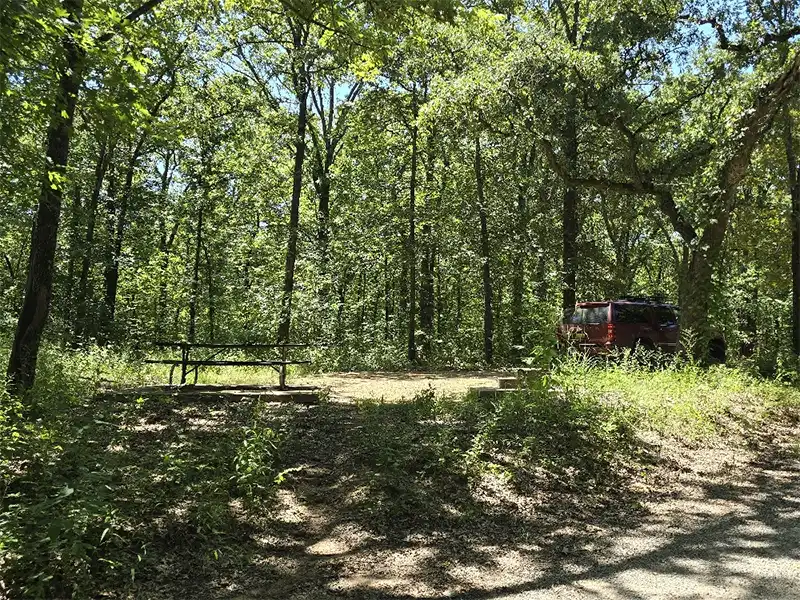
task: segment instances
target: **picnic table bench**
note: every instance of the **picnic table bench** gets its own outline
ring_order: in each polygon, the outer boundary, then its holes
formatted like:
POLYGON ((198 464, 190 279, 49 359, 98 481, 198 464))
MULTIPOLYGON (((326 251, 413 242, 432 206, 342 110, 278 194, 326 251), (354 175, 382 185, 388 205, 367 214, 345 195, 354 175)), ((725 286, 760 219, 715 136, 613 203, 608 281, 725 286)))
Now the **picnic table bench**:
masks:
POLYGON ((293 348, 308 348, 310 344, 231 344, 209 343, 169 342, 158 341, 152 345, 159 348, 172 348, 181 350, 181 359, 147 359, 142 362, 149 364, 160 364, 171 365, 169 382, 172 386, 175 368, 181 366, 181 377, 180 384, 185 385, 188 373, 194 372, 194 383, 197 383, 200 367, 207 366, 221 367, 236 366, 271 367, 279 374, 279 389, 286 390, 286 370, 289 365, 311 364, 311 360, 301 360, 287 359, 288 351, 293 348), (258 360, 242 360, 219 359, 215 358, 226 351, 236 350, 243 351, 266 350, 280 349, 282 358, 278 359, 258 360), (189 354, 195 349, 212 350, 211 355, 201 359, 192 359, 189 354))

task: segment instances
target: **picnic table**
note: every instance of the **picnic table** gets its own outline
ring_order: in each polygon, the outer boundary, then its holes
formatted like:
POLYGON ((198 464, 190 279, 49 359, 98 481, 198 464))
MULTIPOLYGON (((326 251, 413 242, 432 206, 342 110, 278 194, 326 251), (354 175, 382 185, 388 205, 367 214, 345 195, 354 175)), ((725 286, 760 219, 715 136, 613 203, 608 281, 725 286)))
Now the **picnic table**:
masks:
POLYGON ((172 386, 175 369, 180 366, 181 372, 180 385, 186 385, 187 374, 194 373, 194 384, 197 383, 200 368, 206 366, 222 367, 235 366, 271 367, 279 374, 279 389, 286 390, 286 372, 289 365, 311 364, 311 360, 303 360, 287 359, 288 353, 292 348, 309 348, 310 344, 247 344, 200 343, 160 341, 152 343, 156 348, 180 349, 182 357, 170 359, 147 359, 143 361, 147 364, 162 364, 171 365, 169 382, 172 386), (232 351, 262 351, 265 350, 280 350, 281 359, 256 360, 222 359, 216 358, 221 354, 232 351), (191 358, 191 352, 197 350, 210 350, 210 354, 201 359, 191 358))

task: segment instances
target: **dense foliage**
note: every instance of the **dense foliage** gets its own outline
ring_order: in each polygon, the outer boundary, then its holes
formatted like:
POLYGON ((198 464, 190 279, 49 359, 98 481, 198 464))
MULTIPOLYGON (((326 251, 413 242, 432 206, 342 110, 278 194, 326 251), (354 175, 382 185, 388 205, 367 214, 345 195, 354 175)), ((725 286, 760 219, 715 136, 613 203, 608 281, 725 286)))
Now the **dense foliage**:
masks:
MULTIPOLYGON (((527 534, 507 499, 536 497, 536 512, 588 511, 596 519, 637 505, 634 482, 646 481, 657 460, 652 440, 711 441, 756 446, 767 423, 798 414, 797 359, 800 349, 800 169, 796 151, 797 89, 800 78, 800 5, 792 0, 5 0, 0 3, 0 359, 8 363, 8 386, 0 386, 0 597, 211 596, 230 578, 251 571, 287 524, 271 513, 284 481, 303 473, 329 506, 344 507, 360 529, 389 542, 458 531, 527 534), (245 394, 235 402, 205 397, 115 394, 104 384, 151 384, 167 370, 143 366, 141 348, 156 340, 229 343, 309 342, 315 369, 488 366, 533 362, 548 369, 517 391, 490 401, 423 393, 405 404, 374 401, 275 408, 245 394), (575 301, 657 293, 681 304, 684 342, 697 356, 621 356, 610 367, 553 353, 555 323, 575 301), (701 366, 711 337, 723 337, 738 369, 701 366)), ((278 569, 264 579, 292 581, 293 574, 278 569)))
POLYGON ((388 363, 469 364, 513 361, 546 342, 563 305, 624 294, 661 293, 683 304, 685 324, 703 339, 711 330, 723 332, 733 355, 743 345, 771 370, 792 347, 792 247, 800 199, 794 143, 794 91, 800 65, 793 43, 799 24, 795 2, 581 2, 553 1, 358 3, 253 0, 220 3, 153 1, 137 4, 76 0, 5 3, 0 24, 0 111, 3 131, 0 137, 0 331, 13 342, 11 387, 29 387, 41 336, 69 345, 140 343, 155 339, 244 342, 302 341, 334 344, 344 367, 371 351, 388 363))

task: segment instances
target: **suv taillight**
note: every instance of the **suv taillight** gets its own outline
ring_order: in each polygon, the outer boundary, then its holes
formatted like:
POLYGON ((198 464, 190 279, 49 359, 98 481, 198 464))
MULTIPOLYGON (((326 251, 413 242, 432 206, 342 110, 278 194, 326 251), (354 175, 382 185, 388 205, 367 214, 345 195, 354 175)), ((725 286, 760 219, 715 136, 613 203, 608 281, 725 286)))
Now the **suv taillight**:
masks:
POLYGON ((615 341, 615 326, 612 322, 607 325, 607 342, 610 343, 614 343, 615 341))

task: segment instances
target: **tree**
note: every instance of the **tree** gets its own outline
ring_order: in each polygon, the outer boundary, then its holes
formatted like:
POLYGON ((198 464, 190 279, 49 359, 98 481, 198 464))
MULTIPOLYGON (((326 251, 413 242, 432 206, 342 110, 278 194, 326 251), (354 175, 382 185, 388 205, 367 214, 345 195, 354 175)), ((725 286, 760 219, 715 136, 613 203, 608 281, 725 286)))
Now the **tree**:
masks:
MULTIPOLYGON (((767 82, 752 92, 747 85, 752 79, 735 72, 725 82, 729 89, 719 110, 722 114, 735 100, 743 103, 746 110, 723 135, 723 143, 717 144, 697 136, 698 130, 693 130, 679 142, 679 152, 670 156, 644 157, 646 147, 653 148, 653 139, 646 136, 655 127, 663 127, 664 121, 682 114, 700 99, 707 105, 712 91, 719 83, 719 68, 709 72, 706 77, 682 90, 683 78, 676 78, 676 89, 669 85, 662 86, 663 97, 670 99, 663 104, 657 101, 659 94, 650 94, 651 101, 638 102, 638 111, 630 104, 593 107, 600 125, 615 132, 621 142, 616 164, 630 179, 618 179, 599 177, 574 177, 567 166, 559 158, 549 140, 542 139, 543 148, 553 168, 567 185, 633 195, 650 195, 656 198, 659 207, 687 248, 680 278, 680 296, 683 326, 696 332, 702 342, 698 349, 699 356, 705 354, 710 333, 709 314, 715 264, 719 258, 740 186, 755 151, 797 83, 800 60, 795 56, 783 69, 768 77, 767 82), (675 185, 691 177, 695 195, 687 203, 703 215, 702 222, 693 222, 679 202, 675 185), (642 167, 643 161, 649 161, 651 167, 642 167), (743 81, 741 87, 734 84, 738 80, 743 81)), ((700 112, 697 119, 705 128, 719 128, 719 118, 700 112)), ((716 21, 721 48, 727 52, 733 46, 716 21)), ((737 52, 745 48, 744 44, 736 44, 737 52)), ((696 79, 695 75, 686 75, 686 81, 696 79)))
POLYGON ((63 5, 68 23, 62 35, 62 63, 58 68, 58 84, 47 133, 45 174, 31 240, 31 250, 23 303, 11 352, 7 374, 9 391, 16 393, 25 392, 33 383, 41 336, 47 321, 52 296, 53 266, 63 191, 65 185, 71 132, 81 80, 82 64, 84 52, 78 40, 81 34, 83 5, 82 0, 64 0, 63 5))
MULTIPOLYGON (((62 51, 57 69, 58 83, 47 133, 45 174, 31 240, 31 251, 25 291, 7 371, 9 391, 19 394, 30 388, 33 384, 41 338, 49 313, 52 296, 53 268, 64 186, 66 182, 72 128, 83 74, 85 51, 80 40, 83 34, 83 0, 63 0, 62 5, 67 17, 62 37, 62 51)), ((124 17, 123 22, 132 23, 164 0, 149 0, 124 17)), ((105 43, 114 35, 113 31, 100 36, 98 43, 105 43)), ((121 21, 113 27, 119 29, 121 21)))

